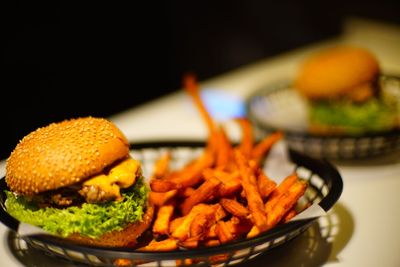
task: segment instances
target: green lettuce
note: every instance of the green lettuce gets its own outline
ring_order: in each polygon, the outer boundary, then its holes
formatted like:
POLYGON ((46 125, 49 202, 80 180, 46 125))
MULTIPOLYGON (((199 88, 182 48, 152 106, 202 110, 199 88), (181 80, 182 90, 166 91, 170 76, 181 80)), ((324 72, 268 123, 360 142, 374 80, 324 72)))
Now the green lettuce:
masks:
POLYGON ((342 128, 349 134, 362 134, 368 132, 374 132, 385 131, 391 129, 395 126, 397 113, 396 107, 385 102, 379 99, 372 99, 363 103, 353 103, 349 101, 341 100, 343 101, 317 101, 313 102, 310 108, 310 122, 317 123, 323 125, 328 125, 342 128))
POLYGON ((130 191, 123 192, 124 201, 112 201, 102 204, 96 204, 84 203, 79 207, 75 206, 61 209, 50 207, 40 209, 35 205, 24 198, 15 195, 9 191, 6 191, 7 198, 5 204, 8 213, 20 221, 37 226, 49 232, 63 237, 67 237, 71 234, 76 233, 93 238, 97 238, 106 233, 115 230, 121 230, 130 223, 142 220, 147 201, 147 197, 148 189, 141 177, 135 184, 130 191))

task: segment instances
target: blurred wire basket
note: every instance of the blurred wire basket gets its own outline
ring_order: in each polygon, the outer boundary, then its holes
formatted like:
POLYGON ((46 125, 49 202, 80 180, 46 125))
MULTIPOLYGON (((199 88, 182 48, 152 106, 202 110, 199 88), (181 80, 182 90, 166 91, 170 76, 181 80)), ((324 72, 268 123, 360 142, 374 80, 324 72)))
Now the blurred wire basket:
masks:
MULTIPOLYGON (((286 80, 274 83, 261 88, 248 98, 246 105, 248 116, 251 121, 254 125, 258 135, 262 136, 271 132, 278 130, 284 131, 287 144, 291 149, 319 158, 324 158, 338 160, 364 159, 384 155, 400 150, 400 129, 394 127, 390 130, 359 135, 339 135, 335 134, 329 135, 314 134, 309 132, 307 104, 305 100, 292 87, 290 81, 286 80)), ((390 94, 397 102, 400 110, 400 78, 393 76, 381 76, 379 82, 380 86, 386 94, 390 94)))
MULTIPOLYGON (((131 248, 111 248, 84 246, 68 243, 61 239, 43 235, 21 237, 28 245, 56 258, 75 265, 106 266, 112 266, 121 265, 121 261, 127 266, 177 266, 178 261, 180 266, 229 266, 245 262, 273 248, 286 243, 304 232, 318 218, 313 218, 291 221, 285 224, 281 224, 258 236, 250 239, 242 239, 211 248, 202 248, 165 252, 146 252, 136 251, 131 248)), ((299 203, 303 207, 316 203, 326 211, 330 210, 333 205, 337 202, 342 192, 343 185, 341 177, 335 167, 326 160, 313 158, 289 149, 289 160, 299 177, 309 182, 308 189, 299 203)), ((173 163, 178 166, 187 162, 199 155, 204 147, 204 142, 153 142, 132 145, 131 155, 142 162, 145 173, 165 151, 171 152, 173 163)), ((0 221, 14 231, 18 230, 19 222, 10 216, 6 211, 4 206, 5 196, 4 191, 7 187, 4 178, 0 180, 1 196, 0 221)))

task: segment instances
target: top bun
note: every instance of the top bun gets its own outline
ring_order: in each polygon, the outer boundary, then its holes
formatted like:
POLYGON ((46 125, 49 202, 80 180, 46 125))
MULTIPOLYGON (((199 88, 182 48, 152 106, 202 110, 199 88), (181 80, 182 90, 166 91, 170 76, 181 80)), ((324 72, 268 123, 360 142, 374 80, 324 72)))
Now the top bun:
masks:
POLYGON ((379 73, 379 65, 377 59, 367 50, 362 48, 349 46, 341 46, 339 47, 331 48, 318 53, 306 60, 300 68, 297 78, 294 84, 295 88, 302 94, 311 99, 326 99, 346 95, 356 88, 367 87, 374 83, 379 73))
POLYGON ((129 156, 129 144, 126 138, 118 128, 111 122, 105 119, 99 118, 87 117, 82 118, 67 120, 57 123, 53 123, 45 127, 37 129, 23 138, 11 154, 6 163, 6 181, 11 191, 15 192, 22 195, 30 195, 71 185, 85 180, 96 174, 100 173, 106 167, 118 160, 129 156))

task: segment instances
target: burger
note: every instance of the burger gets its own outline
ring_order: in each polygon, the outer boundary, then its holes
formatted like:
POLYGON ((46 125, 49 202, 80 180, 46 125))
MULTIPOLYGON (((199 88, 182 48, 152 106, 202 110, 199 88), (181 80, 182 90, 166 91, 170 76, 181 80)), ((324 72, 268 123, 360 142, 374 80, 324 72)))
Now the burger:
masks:
POLYGON ((11 153, 6 162, 6 175, 5 180, 9 189, 6 193, 5 207, 8 213, 20 221, 37 226, 52 234, 80 244, 110 247, 132 246, 136 244, 139 237, 150 225, 153 215, 153 207, 148 204, 148 188, 142 174, 140 162, 132 158, 129 153, 129 144, 126 137, 122 133, 112 122, 102 118, 85 117, 61 121, 38 129, 23 138, 11 153))
POLYGON ((307 101, 309 108, 309 126, 311 133, 329 135, 356 135, 384 131, 395 128, 397 111, 395 101, 386 96, 381 87, 379 81, 381 72, 378 60, 371 52, 364 48, 354 46, 345 45, 328 48, 314 54, 305 60, 301 65, 294 83, 294 87, 307 101))

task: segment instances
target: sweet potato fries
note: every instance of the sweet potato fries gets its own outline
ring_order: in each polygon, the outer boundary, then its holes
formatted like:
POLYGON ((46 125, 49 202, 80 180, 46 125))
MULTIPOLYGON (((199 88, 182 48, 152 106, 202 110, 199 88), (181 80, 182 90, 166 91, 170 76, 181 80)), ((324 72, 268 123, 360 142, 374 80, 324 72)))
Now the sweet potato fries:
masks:
POLYGON ((188 249, 202 247, 214 246, 242 238, 253 237, 272 228, 278 224, 286 222, 296 214, 296 204, 307 188, 307 183, 303 181, 294 173, 290 175, 278 184, 263 171, 261 164, 271 149, 283 136, 281 132, 275 132, 258 141, 253 139, 253 130, 249 121, 245 118, 239 118, 235 120, 242 131, 242 136, 239 144, 233 144, 229 139, 222 125, 213 120, 201 99, 199 93, 199 87, 193 75, 187 75, 184 80, 184 87, 198 109, 209 131, 209 137, 206 145, 201 155, 178 170, 170 167, 171 155, 167 152, 159 158, 154 167, 150 182, 150 200, 156 208, 156 215, 152 226, 153 240, 146 246, 139 249, 143 251, 165 251, 183 248, 188 249))

